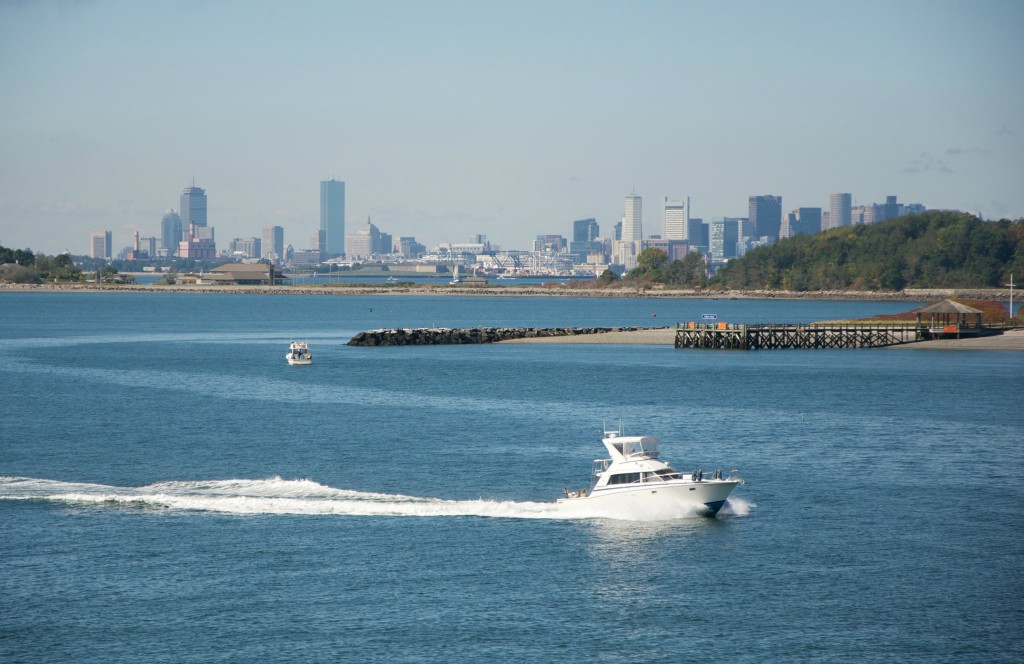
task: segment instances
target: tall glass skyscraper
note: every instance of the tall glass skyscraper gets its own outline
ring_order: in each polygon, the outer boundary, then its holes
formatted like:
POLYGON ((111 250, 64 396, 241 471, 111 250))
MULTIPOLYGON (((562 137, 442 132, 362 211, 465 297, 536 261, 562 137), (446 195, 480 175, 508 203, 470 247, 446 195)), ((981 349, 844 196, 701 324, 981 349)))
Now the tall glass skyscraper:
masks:
POLYGON ((207 227, 207 197, 204 189, 193 186, 184 188, 180 200, 180 214, 182 221, 183 232, 188 229, 191 223, 194 223, 196 227, 207 227))
POLYGON ((321 248, 329 257, 345 255, 345 182, 332 179, 327 181, 320 181, 320 230, 325 232, 326 240, 325 248, 321 248))
POLYGON ((579 243, 584 242, 592 242, 599 236, 599 227, 595 218, 590 218, 573 221, 573 242, 579 243))
POLYGON ((781 196, 762 195, 758 196, 750 196, 748 200, 748 217, 753 227, 753 237, 758 238, 767 236, 774 240, 779 238, 782 219, 781 196))
POLYGON ((174 255, 183 236, 182 219, 174 210, 171 210, 163 216, 161 223, 161 248, 166 250, 166 255, 174 255))

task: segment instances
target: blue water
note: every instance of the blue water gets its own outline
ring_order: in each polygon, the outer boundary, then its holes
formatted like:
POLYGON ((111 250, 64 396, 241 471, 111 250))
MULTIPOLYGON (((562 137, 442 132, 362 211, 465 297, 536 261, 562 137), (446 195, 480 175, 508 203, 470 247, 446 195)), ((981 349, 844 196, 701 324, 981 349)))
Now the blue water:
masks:
POLYGON ((365 662, 510 661, 678 662, 699 657, 742 662, 787 661, 1018 662, 1024 659, 1024 458, 1021 447, 1024 353, 908 349, 733 352, 681 351, 655 346, 531 345, 351 348, 343 344, 359 330, 397 326, 542 325, 669 325, 711 313, 728 322, 806 322, 905 311, 918 303, 691 300, 289 296, 93 293, 0 293, 0 661, 153 662, 350 661, 365 662), (664 456, 683 469, 738 469, 746 480, 716 519, 685 513, 667 522, 562 518, 552 505, 564 487, 584 486, 592 459, 601 456, 600 427, 622 420, 627 432, 661 436, 664 456), (282 357, 291 338, 308 339, 315 357, 312 367, 288 367, 282 357))

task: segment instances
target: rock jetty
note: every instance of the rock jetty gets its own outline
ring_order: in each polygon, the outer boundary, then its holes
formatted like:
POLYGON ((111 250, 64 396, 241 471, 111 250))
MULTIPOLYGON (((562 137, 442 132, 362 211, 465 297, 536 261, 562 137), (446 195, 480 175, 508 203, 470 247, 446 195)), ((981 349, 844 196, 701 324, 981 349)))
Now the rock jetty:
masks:
POLYGON ((484 327, 467 329, 431 328, 382 329, 361 332, 355 335, 346 345, 353 346, 395 346, 418 345, 474 344, 493 343, 517 339, 587 335, 614 332, 629 332, 648 328, 626 327, 549 328, 506 328, 484 327))

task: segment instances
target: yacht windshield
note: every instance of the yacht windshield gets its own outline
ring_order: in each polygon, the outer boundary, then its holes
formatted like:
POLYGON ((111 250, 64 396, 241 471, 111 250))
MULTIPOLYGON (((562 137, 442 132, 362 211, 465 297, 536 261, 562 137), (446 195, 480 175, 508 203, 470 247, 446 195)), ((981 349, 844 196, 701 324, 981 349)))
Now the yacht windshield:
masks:
POLYGON ((627 457, 634 456, 649 456, 656 457, 658 454, 658 445, 656 441, 646 440, 632 441, 622 443, 621 450, 623 455, 627 457))

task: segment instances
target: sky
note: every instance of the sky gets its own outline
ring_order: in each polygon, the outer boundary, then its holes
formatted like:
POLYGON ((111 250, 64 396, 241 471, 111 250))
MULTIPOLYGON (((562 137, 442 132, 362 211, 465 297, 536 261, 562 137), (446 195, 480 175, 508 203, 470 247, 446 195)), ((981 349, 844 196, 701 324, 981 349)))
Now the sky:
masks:
POLYGON ((1024 218, 1024 4, 1016 0, 714 1, 467 1, 198 2, 0 0, 0 245, 46 253, 88 253, 91 230, 112 230, 115 251, 130 244, 133 232, 158 237, 160 220, 192 182, 206 190, 219 249, 236 237, 261 236, 264 225, 283 225, 286 243, 305 249, 319 224, 319 181, 345 180, 347 233, 371 221, 393 237, 412 236, 429 247, 482 234, 503 249, 529 248, 538 234, 572 235, 572 220, 594 217, 606 236, 623 215, 625 195, 642 195, 644 236, 662 233, 662 199, 690 197, 693 217, 746 216, 749 195, 781 195, 783 208, 828 207, 830 192, 850 192, 856 205, 884 202, 887 195, 932 208, 959 209, 994 218, 1024 218))

